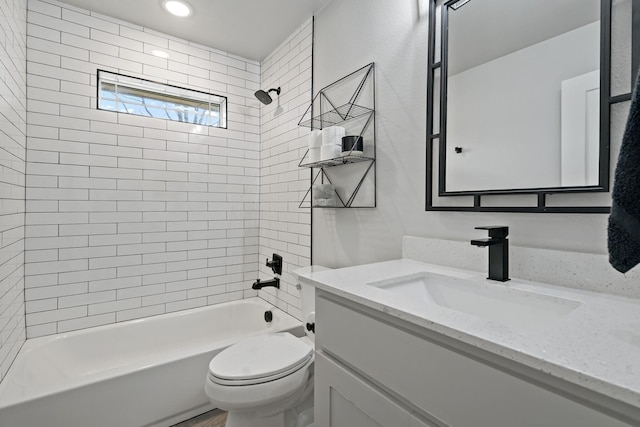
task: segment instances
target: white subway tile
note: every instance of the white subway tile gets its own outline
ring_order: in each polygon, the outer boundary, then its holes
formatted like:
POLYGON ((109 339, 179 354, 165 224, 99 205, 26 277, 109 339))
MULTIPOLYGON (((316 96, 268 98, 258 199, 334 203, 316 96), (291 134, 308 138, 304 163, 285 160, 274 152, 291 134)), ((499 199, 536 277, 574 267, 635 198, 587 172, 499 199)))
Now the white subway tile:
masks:
POLYGON ((132 298, 128 299, 92 304, 88 305, 88 315, 96 315, 130 309, 140 307, 141 305, 141 298, 132 298))
POLYGON ((37 325, 45 323, 56 322, 62 320, 66 320, 74 318, 86 316, 87 314, 87 306, 83 307, 77 307, 47 311, 43 312, 33 313, 27 316, 26 321, 27 326, 37 325))
POLYGON ((69 129, 84 130, 89 130, 89 121, 47 114, 44 114, 32 112, 27 112, 27 121, 31 124, 47 126, 52 126, 69 129))
POLYGON ((165 313, 164 304, 160 305, 156 305, 144 307, 143 308, 120 311, 116 312, 116 319, 118 322, 157 315, 165 313))
MULTIPOLYGON (((87 236, 73 236, 69 237, 50 237, 32 238, 27 240, 25 246, 27 250, 31 250, 48 249, 66 247, 86 247, 88 239, 87 236)), ((32 273, 36 275, 40 273, 32 273)))
POLYGON ((53 310, 58 308, 58 298, 51 298, 49 299, 35 300, 26 302, 25 305, 26 314, 34 313, 37 312, 53 310))
POLYGON ((95 28, 99 30, 116 34, 119 32, 119 25, 99 18, 94 16, 89 16, 67 8, 63 8, 61 16, 63 20, 85 26, 91 28, 95 28))
POLYGON ((155 181, 135 180, 117 179, 117 188, 120 190, 143 190, 160 191, 164 191, 166 187, 166 183, 162 181, 155 181))
POLYGON ((196 289, 192 289, 187 292, 189 299, 194 298, 205 297, 222 294, 226 292, 226 285, 220 285, 218 286, 210 286, 202 288, 196 289))
MULTIPOLYGON (((47 40, 54 42, 60 42, 60 31, 55 30, 50 27, 44 26, 41 24, 37 25, 34 23, 29 23, 27 26, 27 30, 30 36, 47 40)), ((39 15, 38 13, 33 15, 39 15)), ((44 16, 43 14, 39 16, 44 16)))
POLYGON ((89 292, 98 292, 112 290, 116 290, 133 287, 137 287, 141 286, 142 281, 140 276, 134 276, 132 277, 127 277, 110 279, 100 280, 93 280, 89 285, 89 292))
POLYGON ((142 179, 142 170, 130 169, 125 169, 102 167, 91 167, 90 176, 93 178, 112 178, 135 179, 142 179))
POLYGON ((54 321, 53 323, 49 323, 37 325, 30 326, 26 328, 26 336, 28 339, 35 338, 42 336, 51 335, 57 333, 57 325, 54 321))
POLYGON ((150 243, 146 244, 119 245, 117 248, 117 255, 145 254, 156 253, 161 253, 165 251, 166 247, 164 243, 150 243))
POLYGON ((163 81, 171 82, 175 82, 183 84, 188 84, 188 76, 184 74, 162 68, 151 66, 152 65, 143 64, 143 74, 150 77, 155 80, 159 79, 163 81))
POLYGON ((58 308, 62 308, 73 307, 106 302, 115 301, 116 297, 116 293, 115 289, 110 291, 94 292, 62 297, 58 298, 58 308))
MULTIPOLYGON (((142 191, 113 190, 109 190, 93 189, 89 192, 91 200, 115 201, 134 200, 142 200, 142 191)), ((114 205, 111 210, 116 210, 114 205)))
POLYGON ((119 234, 115 235, 92 235, 88 237, 89 242, 89 246, 108 246, 115 245, 132 244, 136 244, 141 243, 142 239, 141 234, 119 234))
MULTIPOLYGON (((107 212, 116 210, 116 202, 111 202, 88 200, 82 201, 59 201, 59 212, 107 212)), ((107 190, 90 190, 93 191, 109 191, 107 190)))
MULTIPOLYGON (((72 45, 64 45, 60 43, 57 43, 46 40, 33 37, 27 37, 27 45, 28 49, 49 53, 50 54, 68 57, 84 61, 88 61, 89 57, 89 51, 85 49, 79 48, 72 45)), ((39 58, 44 58, 43 56, 39 56, 39 58)), ((64 40, 63 36, 60 40, 64 40)), ((47 63, 42 61, 40 62, 47 63)))
POLYGON ((194 46, 189 46, 188 42, 169 40, 169 49, 178 52, 188 55, 207 60, 209 59, 210 53, 208 50, 199 48, 194 46))
POLYGON ((205 306, 207 305, 207 301, 204 297, 202 298, 198 298, 175 302, 167 303, 166 306, 166 311, 167 313, 194 308, 205 306))
POLYGON ((143 279, 143 284, 146 285, 166 283, 168 284, 173 282, 185 280, 187 277, 186 271, 175 271, 173 272, 164 272, 152 274, 145 275, 143 279))
MULTIPOLYGON (((51 29, 58 30, 58 31, 76 35, 80 37, 87 38, 89 37, 89 28, 86 26, 67 21, 64 21, 56 17, 53 17, 46 14, 41 14, 34 11, 29 14, 28 20, 30 24, 34 24, 51 29)), ((27 33, 31 36, 39 36, 31 31, 27 33)))
POLYGON ((58 322, 58 333, 66 332, 100 326, 115 323, 115 313, 106 313, 101 315, 81 317, 79 318, 61 321, 58 322))
POLYGON ((27 225, 25 228, 25 237, 45 237, 58 236, 58 225, 27 225))
POLYGON ((138 74, 142 74, 142 64, 137 62, 127 60, 127 59, 115 57, 96 52, 90 52, 90 59, 91 63, 99 65, 101 69, 110 68, 114 68, 122 72, 138 74))
POLYGON ((161 68, 167 68, 167 60, 150 54, 146 54, 140 51, 131 50, 121 46, 119 56, 119 57, 128 61, 138 63, 142 65, 145 64, 150 65, 161 68))
POLYGON ((94 92, 96 91, 95 86, 72 82, 66 81, 60 81, 60 92, 66 93, 85 96, 86 97, 95 97, 96 93, 94 92))
POLYGON ((117 294, 118 300, 122 300, 131 298, 142 297, 152 295, 163 294, 165 291, 165 284, 157 284, 159 285, 142 286, 130 287, 122 289, 118 289, 117 294))
POLYGON ((100 121, 91 121, 91 132, 116 133, 119 135, 123 135, 137 137, 142 137, 143 133, 143 129, 140 127, 124 125, 119 124, 107 123, 100 121))
POLYGON ((150 44, 162 48, 167 49, 169 46, 169 40, 165 37, 161 37, 141 31, 127 27, 121 27, 120 32, 120 36, 137 41, 150 44))
POLYGON ((29 0, 27 3, 27 10, 43 14, 54 17, 61 18, 61 7, 55 5, 48 2, 37 0, 29 0))
POLYGON ((87 282, 90 280, 96 280, 107 279, 116 277, 116 269, 110 268, 111 269, 95 270, 88 270, 75 272, 61 273, 59 275, 59 283, 63 284, 68 283, 87 282))
POLYGON ((150 264, 152 265, 129 266, 122 267, 118 267, 117 271, 118 277, 134 276, 155 274, 159 273, 164 272, 164 265, 160 264, 150 264))
POLYGON ((30 263, 34 263, 50 261, 54 261, 58 260, 58 249, 49 249, 47 250, 37 250, 25 251, 24 255, 26 264, 30 263))
POLYGON ((65 249, 59 249, 59 256, 60 260, 83 259, 91 259, 95 257, 116 256, 116 247, 112 246, 99 246, 97 247, 89 247, 65 249))
MULTIPOLYGON (((28 100, 27 107, 29 111, 40 113, 48 114, 59 115, 60 111, 60 106, 56 103, 45 102, 37 100, 37 96, 33 98, 28 100)), ((39 88, 32 88, 31 92, 37 91, 39 88)), ((47 99, 51 99, 50 97, 47 99)))
POLYGON ((186 300, 186 291, 180 291, 176 292, 168 292, 161 294, 143 297, 142 298, 142 305, 145 306, 159 304, 174 302, 179 301, 186 300))
POLYGON ((70 295, 81 294, 87 292, 88 286, 86 283, 74 283, 76 284, 59 285, 40 287, 25 289, 25 297, 27 301, 31 301, 54 298, 70 295))
MULTIPOLYGON (((67 45, 88 51, 93 51, 117 57, 119 53, 119 49, 117 45, 105 43, 95 38, 95 34, 98 34, 98 38, 103 34, 111 37, 113 36, 101 31, 92 29, 91 31, 92 39, 85 38, 70 34, 62 33, 61 41, 63 45, 67 45)), ((85 58, 76 58, 80 60, 85 58)))
POLYGON ((129 222, 137 222, 142 221, 142 212, 118 212, 114 213, 89 213, 89 223, 106 223, 129 222))
POLYGON ((102 189, 116 189, 116 183, 114 180, 99 178, 66 177, 58 177, 58 186, 61 188, 71 188, 102 189))

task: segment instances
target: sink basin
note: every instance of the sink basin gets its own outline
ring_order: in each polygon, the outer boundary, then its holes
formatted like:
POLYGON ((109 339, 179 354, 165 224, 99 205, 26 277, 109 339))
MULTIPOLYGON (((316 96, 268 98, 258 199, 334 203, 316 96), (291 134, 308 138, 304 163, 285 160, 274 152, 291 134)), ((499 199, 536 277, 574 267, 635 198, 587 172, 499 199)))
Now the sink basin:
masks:
POLYGON ((507 285, 493 284, 480 280, 466 279, 424 272, 377 282, 368 283, 369 285, 384 289, 409 300, 417 302, 428 310, 428 304, 434 304, 487 320, 499 322, 511 327, 537 331, 546 329, 552 326, 560 319, 579 307, 581 303, 577 301, 511 288, 507 285))

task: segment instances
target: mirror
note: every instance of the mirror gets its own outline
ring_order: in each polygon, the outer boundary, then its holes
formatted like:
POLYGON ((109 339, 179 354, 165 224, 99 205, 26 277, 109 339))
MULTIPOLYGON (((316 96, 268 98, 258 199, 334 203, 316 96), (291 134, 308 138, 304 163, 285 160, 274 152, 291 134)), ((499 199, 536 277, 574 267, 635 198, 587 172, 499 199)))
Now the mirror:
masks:
POLYGON ((628 108, 635 75, 640 65, 640 50, 631 48, 640 42, 640 0, 429 0, 429 54, 428 61, 426 210, 441 211, 574 213, 610 213, 610 161, 616 155, 625 117, 620 116, 628 108))
POLYGON ((445 143, 445 176, 443 181, 445 193, 599 186, 600 172, 599 144, 600 80, 600 0, 462 0, 446 3, 442 36, 445 49, 443 72, 446 76, 446 96, 441 137, 445 143))

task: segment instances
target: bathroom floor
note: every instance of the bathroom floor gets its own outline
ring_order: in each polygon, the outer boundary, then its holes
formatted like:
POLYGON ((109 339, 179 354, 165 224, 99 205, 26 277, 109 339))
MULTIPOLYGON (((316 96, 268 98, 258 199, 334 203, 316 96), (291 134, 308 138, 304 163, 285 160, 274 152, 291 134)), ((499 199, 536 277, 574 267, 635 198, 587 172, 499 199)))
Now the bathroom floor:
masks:
POLYGON ((218 409, 213 410, 205 413, 180 423, 173 426, 174 427, 224 427, 226 422, 227 414, 226 412, 218 409))

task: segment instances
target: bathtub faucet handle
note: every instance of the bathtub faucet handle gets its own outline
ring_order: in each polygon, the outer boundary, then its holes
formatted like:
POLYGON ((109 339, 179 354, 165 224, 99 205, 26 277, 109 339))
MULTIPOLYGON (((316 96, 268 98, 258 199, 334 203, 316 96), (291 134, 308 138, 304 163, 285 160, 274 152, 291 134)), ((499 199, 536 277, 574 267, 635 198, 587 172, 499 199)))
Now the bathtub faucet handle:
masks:
POLYGON ((274 274, 282 275, 283 257, 275 253, 274 253, 272 257, 272 261, 270 261, 267 257, 266 262, 266 266, 271 268, 274 274))

